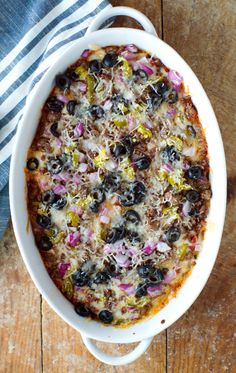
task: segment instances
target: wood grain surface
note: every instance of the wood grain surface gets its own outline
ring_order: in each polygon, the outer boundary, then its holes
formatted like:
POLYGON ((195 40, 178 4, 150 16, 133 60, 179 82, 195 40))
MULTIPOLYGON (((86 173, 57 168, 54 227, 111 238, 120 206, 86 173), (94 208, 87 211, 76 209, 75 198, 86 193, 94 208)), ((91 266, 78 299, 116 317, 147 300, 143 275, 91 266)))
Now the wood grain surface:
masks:
MULTIPOLYGON (((84 346, 79 334, 60 319, 41 297, 35 288, 27 272, 20 256, 14 236, 11 223, 0 245, 0 284, 1 288, 0 303, 0 373, 7 373, 129 373, 236 373, 236 258, 236 148, 236 124, 235 104, 236 76, 235 72, 236 60, 236 2, 232 0, 122 0, 111 0, 112 5, 125 5, 134 7, 147 15, 155 26, 159 36, 177 50, 190 65, 201 81, 211 101, 217 116, 223 138, 227 160, 228 182, 228 195, 227 212, 224 232, 219 254, 212 274, 199 298, 184 316, 167 330, 155 337, 151 347, 139 360, 125 367, 111 367, 101 363, 92 357, 84 346)), ((131 349, 132 345, 109 345, 98 343, 107 353, 122 354, 131 349)), ((113 26, 137 27, 136 23, 127 18, 119 17, 113 26)))

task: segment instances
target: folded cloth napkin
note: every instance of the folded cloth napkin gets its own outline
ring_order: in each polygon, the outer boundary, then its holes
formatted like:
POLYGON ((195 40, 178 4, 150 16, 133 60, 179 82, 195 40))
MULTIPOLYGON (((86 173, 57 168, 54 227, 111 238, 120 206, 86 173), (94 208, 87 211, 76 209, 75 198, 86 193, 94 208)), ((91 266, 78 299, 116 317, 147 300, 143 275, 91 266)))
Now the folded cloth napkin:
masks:
POLYGON ((10 158, 17 126, 22 115, 28 91, 32 91, 45 72, 61 53, 65 49, 84 34, 93 17, 103 9, 110 6, 107 0, 0 0, 0 119, 0 239, 4 231, 10 215, 8 189, 8 182, 10 158))

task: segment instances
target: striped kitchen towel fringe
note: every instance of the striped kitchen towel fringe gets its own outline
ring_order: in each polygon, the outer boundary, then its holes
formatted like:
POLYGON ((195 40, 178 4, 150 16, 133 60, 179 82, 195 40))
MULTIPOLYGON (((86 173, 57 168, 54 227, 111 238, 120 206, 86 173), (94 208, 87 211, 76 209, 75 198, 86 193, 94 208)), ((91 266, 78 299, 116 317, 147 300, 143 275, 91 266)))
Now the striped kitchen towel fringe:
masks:
POLYGON ((9 174, 10 158, 16 130, 24 109, 27 93, 32 90, 48 68, 64 49, 72 44, 74 40, 83 36, 92 18, 103 9, 110 6, 107 0, 0 0, 0 118, 0 239, 5 229, 9 216, 8 178, 9 174))

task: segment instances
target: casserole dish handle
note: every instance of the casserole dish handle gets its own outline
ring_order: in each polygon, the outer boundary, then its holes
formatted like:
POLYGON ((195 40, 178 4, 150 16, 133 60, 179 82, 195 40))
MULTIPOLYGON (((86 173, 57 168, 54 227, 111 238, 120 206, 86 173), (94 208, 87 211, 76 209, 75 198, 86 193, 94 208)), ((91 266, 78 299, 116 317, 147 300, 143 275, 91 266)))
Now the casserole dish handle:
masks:
POLYGON ((135 348, 134 350, 125 355, 121 356, 113 356, 105 353, 97 347, 94 343, 91 338, 86 337, 85 335, 81 334, 82 339, 85 345, 91 354, 96 358, 102 362, 107 364, 116 366, 120 365, 124 365, 128 364, 132 362, 138 358, 144 353, 151 343, 153 338, 153 337, 145 339, 139 342, 139 343, 135 348))
POLYGON ((119 7, 111 7, 107 9, 107 8, 100 12, 94 19, 89 26, 86 32, 86 35, 97 30, 107 21, 111 18, 117 16, 128 16, 134 19, 142 26, 145 31, 157 37, 158 36, 154 27, 150 20, 142 13, 134 8, 122 6, 117 6, 119 7))

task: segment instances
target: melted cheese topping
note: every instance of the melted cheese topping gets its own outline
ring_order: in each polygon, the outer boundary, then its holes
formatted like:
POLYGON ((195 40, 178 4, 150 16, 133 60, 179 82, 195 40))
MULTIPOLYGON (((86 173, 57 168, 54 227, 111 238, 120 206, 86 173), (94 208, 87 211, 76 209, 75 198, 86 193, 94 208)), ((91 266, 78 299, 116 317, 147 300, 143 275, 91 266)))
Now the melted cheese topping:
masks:
POLYGON ((89 49, 65 74, 66 78, 50 92, 60 109, 50 104, 50 99, 45 103, 37 133, 28 154, 28 162, 34 158, 38 159, 38 167, 34 170, 27 170, 28 196, 29 213, 36 240, 48 272, 61 291, 75 305, 84 305, 92 317, 98 318, 101 311, 106 310, 112 314, 113 325, 126 326, 158 311, 175 295, 195 263, 203 237, 210 198, 209 167, 207 153, 207 146, 197 112, 179 74, 170 70, 157 58, 135 47, 136 52, 130 52, 128 46, 89 49), (146 186, 142 198, 129 207, 122 205, 122 196, 137 180, 146 186), (139 275, 141 266, 149 266, 160 274, 159 280, 139 275), (108 238, 111 229, 124 228, 123 238, 110 242, 108 238), (106 178, 112 175, 119 178, 118 187, 104 190, 106 178), (112 51, 118 57, 113 67, 107 67, 101 62, 112 51), (125 220, 125 213, 131 209, 136 211, 140 220, 137 224, 125 220), (104 200, 97 202, 97 211, 92 211, 91 207, 98 197, 93 188, 103 188, 104 200), (127 138, 132 142, 121 157, 115 156, 115 147, 124 145, 127 138), (141 157, 147 157, 151 164, 146 169, 140 169, 138 161, 141 157), (79 269, 89 280, 81 285, 75 278, 79 269), (94 60, 99 60, 99 72, 92 72, 89 63, 94 60), (191 167, 197 167, 202 175, 196 178, 189 176, 191 167), (188 201, 187 192, 193 190, 199 195, 196 201, 188 201), (44 200, 44 194, 49 191, 54 199, 51 203, 44 200), (178 237, 170 238, 170 229, 178 229, 178 237), (97 281, 97 276, 106 273, 107 278, 97 281), (50 219, 46 224, 39 221, 42 216, 50 219), (97 105, 97 113, 92 114, 92 105, 97 105), (54 160, 59 168, 55 171, 51 165, 54 160), (70 101, 75 101, 73 109, 69 109, 70 101), (138 293, 140 285, 143 290, 142 294, 138 293), (116 272, 111 274, 111 266, 116 272), (130 232, 137 237, 132 239, 130 232), (46 247, 42 245, 46 238, 46 247))

